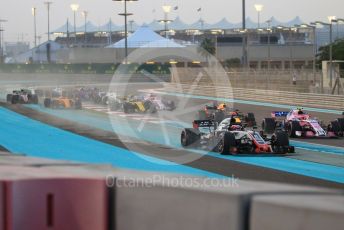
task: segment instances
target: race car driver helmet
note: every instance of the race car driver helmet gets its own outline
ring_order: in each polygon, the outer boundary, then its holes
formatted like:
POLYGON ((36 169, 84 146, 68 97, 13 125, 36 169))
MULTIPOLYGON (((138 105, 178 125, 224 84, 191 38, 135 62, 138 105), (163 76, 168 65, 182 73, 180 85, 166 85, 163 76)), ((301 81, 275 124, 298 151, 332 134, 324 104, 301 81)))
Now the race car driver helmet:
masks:
POLYGON ((304 113, 302 109, 298 109, 298 115, 303 115, 304 113))

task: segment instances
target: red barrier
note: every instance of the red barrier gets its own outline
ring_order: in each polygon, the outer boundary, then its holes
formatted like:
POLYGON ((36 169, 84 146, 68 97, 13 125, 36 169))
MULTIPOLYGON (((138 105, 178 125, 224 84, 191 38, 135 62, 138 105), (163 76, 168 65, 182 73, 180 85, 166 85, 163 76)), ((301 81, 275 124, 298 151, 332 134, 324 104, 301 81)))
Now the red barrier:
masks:
POLYGON ((5 189, 5 183, 4 183, 0 181, 0 230, 5 230, 5 226, 6 224, 5 219, 6 221, 5 215, 6 199, 5 194, 6 196, 5 189))
POLYGON ((0 189, 5 187, 0 194, 3 198, 0 203, 5 213, 1 213, 0 220, 2 223, 0 230, 38 230, 51 229, 76 230, 80 229, 85 230, 105 230, 108 226, 107 211, 108 199, 107 190, 104 179, 87 178, 81 177, 76 174, 69 175, 64 172, 59 173, 53 172, 53 173, 46 169, 23 167, 0 167, 0 189))

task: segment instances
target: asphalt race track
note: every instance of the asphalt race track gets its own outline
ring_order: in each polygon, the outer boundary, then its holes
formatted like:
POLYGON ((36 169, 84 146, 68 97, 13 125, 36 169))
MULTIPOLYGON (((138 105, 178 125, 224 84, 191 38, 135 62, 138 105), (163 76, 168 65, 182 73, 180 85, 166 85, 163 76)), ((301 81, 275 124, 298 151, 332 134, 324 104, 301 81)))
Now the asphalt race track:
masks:
MULTIPOLYGON (((239 178, 271 181, 289 183, 308 185, 314 185, 339 188, 343 188, 343 184, 341 183, 304 176, 263 167, 259 167, 249 164, 240 162, 240 159, 231 160, 236 157, 225 156, 221 158, 214 155, 206 155, 195 161, 185 165, 186 167, 181 166, 177 164, 171 164, 171 155, 179 154, 177 155, 190 154, 184 150, 176 150, 172 148, 167 148, 157 144, 148 144, 144 142, 135 143, 134 148, 147 151, 133 154, 133 148, 130 152, 125 150, 127 143, 123 143, 113 132, 95 128, 89 125, 81 125, 45 114, 20 106, 10 106, 11 109, 18 113, 22 113, 41 121, 53 125, 41 127, 40 130, 27 130, 27 132, 34 131, 38 134, 41 139, 47 136, 57 135, 58 138, 54 138, 48 142, 44 139, 34 141, 33 139, 25 140, 28 134, 24 135, 23 138, 18 139, 5 143, 12 152, 24 152, 30 156, 69 160, 91 163, 107 163, 115 166, 139 170, 162 171, 172 172, 214 177, 219 177, 223 176, 239 178), (98 147, 98 143, 94 141, 86 144, 84 139, 80 140, 81 136, 87 137, 88 141, 94 139, 100 142, 108 144, 106 148, 102 147, 98 147), (53 134, 40 133, 44 130, 50 129, 53 128, 53 134), (117 147, 115 152, 113 149, 109 150, 109 145, 117 147), (139 153, 141 162, 136 158, 139 153), (71 133, 78 134, 77 137, 71 135, 71 133), (125 154, 123 159, 119 155, 125 154), (146 163, 147 160, 155 164, 146 163), (59 127, 55 130, 52 126, 59 127), (68 132, 60 132, 61 129, 68 132), (54 141, 61 141, 59 144, 54 141), (17 144, 19 140, 22 144, 17 144), (33 146, 28 149, 28 145, 33 146), (148 159, 146 156, 153 157, 148 159), (58 135, 54 133, 58 131, 58 135)), ((5 122, 9 126, 19 122, 29 124, 25 128, 31 127, 30 122, 36 122, 31 120, 23 122, 24 117, 20 116, 11 123, 5 122)), ((268 156, 269 160, 275 162, 284 158, 268 156)), ((5 117, 4 112, 12 112, 6 109, 2 109, 2 117, 5 117)), ((240 157, 254 160, 260 158, 248 156, 250 157, 240 157)), ((342 172, 333 173, 340 179, 342 172)))
MULTIPOLYGON (((120 167, 146 170, 175 172, 214 177, 233 176, 240 178, 272 181, 342 188, 344 187, 344 139, 302 139, 292 140, 292 144, 297 147, 296 154, 284 156, 222 156, 216 153, 210 153, 200 150, 187 151, 182 149, 179 142, 180 133, 183 127, 190 126, 198 108, 210 101, 197 98, 190 98, 186 101, 177 95, 169 95, 168 98, 176 101, 177 105, 183 105, 173 112, 164 111, 151 116, 140 114, 127 115, 117 112, 109 112, 106 107, 85 103, 85 109, 81 111, 46 109, 39 105, 12 106, 2 103, 1 115, 2 117, 0 146, 16 153, 24 153, 28 155, 94 163, 108 163, 120 167), (34 140, 37 145, 32 145, 33 140, 24 137, 30 136, 30 131, 39 139, 34 140), (54 135, 54 140, 45 141, 45 136, 54 135), (195 160, 187 162, 183 159, 194 156, 195 160), (35 120, 40 121, 38 126, 35 120), (32 121, 36 125, 30 125, 32 121), (30 130, 33 126, 36 130, 30 130), (93 148, 88 146, 99 146, 93 148), (167 136, 161 133, 166 132, 167 136)), ((265 117, 269 117, 272 111, 281 110, 281 108, 234 103, 234 108, 246 112, 254 112, 258 123, 265 117)), ((328 113, 312 112, 313 116, 325 121, 335 120, 339 115, 328 113)), ((153 88, 151 84, 134 84, 129 91, 133 93, 139 90, 143 90, 153 88)))

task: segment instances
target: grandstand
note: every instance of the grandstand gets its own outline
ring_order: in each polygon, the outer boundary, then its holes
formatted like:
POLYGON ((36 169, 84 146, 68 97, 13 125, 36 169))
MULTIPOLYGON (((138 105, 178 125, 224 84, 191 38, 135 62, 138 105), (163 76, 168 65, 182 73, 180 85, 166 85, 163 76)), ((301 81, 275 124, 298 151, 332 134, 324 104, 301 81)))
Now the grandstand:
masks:
MULTIPOLYGON (((267 68, 269 62, 272 68, 286 69, 289 68, 311 68, 314 56, 314 41, 318 41, 318 47, 320 39, 314 39, 311 28, 301 28, 294 30, 290 29, 296 24, 303 24, 302 20, 298 17, 288 22, 281 22, 272 17, 269 25, 261 23, 262 29, 258 30, 258 25, 248 17, 246 21, 247 30, 241 32, 241 23, 231 23, 225 18, 216 23, 211 24, 201 19, 191 24, 186 24, 178 17, 168 24, 168 38, 178 43, 182 46, 197 46, 205 38, 209 38, 215 41, 217 49, 216 56, 222 63, 232 59, 238 59, 242 60, 243 54, 243 38, 246 37, 248 42, 247 44, 249 64, 252 68, 267 68), (268 26, 272 30, 267 30, 268 26)), ((66 23, 52 32, 55 38, 55 42, 62 46, 60 53, 63 53, 63 59, 56 62, 72 62, 76 63, 81 62, 121 62, 122 50, 114 45, 124 38, 124 26, 114 24, 110 19, 107 23, 98 26, 89 21, 88 24, 77 27, 75 32, 72 25, 66 23), (95 60, 91 59, 85 59, 90 52, 95 52, 103 55, 95 60), (106 51, 104 48, 113 46, 114 51, 106 51), (66 57, 74 57, 74 60, 67 60, 66 57), (116 61, 113 52, 115 53, 116 61)), ((164 24, 154 21, 140 25, 132 21, 128 24, 129 37, 142 26, 147 27, 158 34, 165 36, 164 24)), ((134 51, 129 46, 129 52, 134 51)), ((320 31, 325 35, 326 31, 320 31)), ((94 58, 93 54, 90 58, 94 58)))

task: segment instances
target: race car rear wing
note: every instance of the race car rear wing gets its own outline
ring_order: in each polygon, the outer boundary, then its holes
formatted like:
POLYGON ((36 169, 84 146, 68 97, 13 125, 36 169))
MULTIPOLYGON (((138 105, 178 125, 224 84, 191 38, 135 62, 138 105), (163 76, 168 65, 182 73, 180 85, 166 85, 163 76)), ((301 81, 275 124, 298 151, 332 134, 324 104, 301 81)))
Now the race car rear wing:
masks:
POLYGON ((195 129, 203 127, 203 128, 206 127, 211 128, 209 127, 214 127, 215 125, 214 121, 210 120, 194 120, 193 123, 193 128, 195 128, 195 129))
POLYGON ((271 113, 271 117, 273 118, 277 118, 286 117, 287 116, 289 112, 281 111, 275 111, 271 113))

